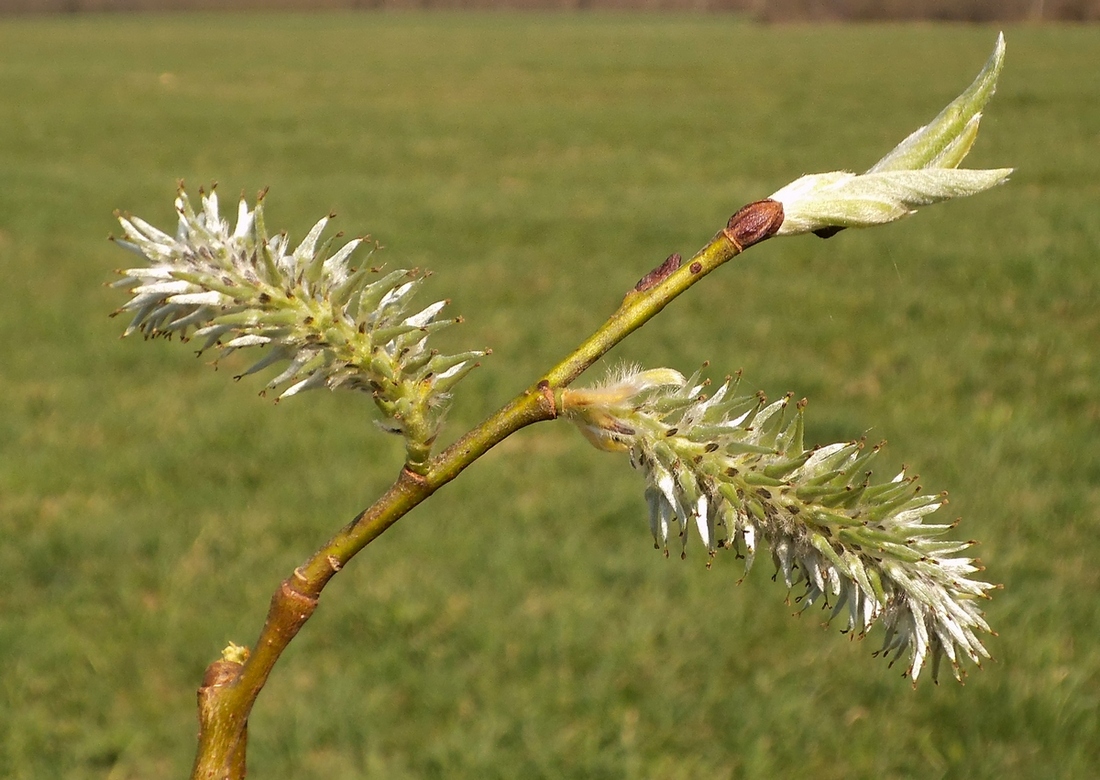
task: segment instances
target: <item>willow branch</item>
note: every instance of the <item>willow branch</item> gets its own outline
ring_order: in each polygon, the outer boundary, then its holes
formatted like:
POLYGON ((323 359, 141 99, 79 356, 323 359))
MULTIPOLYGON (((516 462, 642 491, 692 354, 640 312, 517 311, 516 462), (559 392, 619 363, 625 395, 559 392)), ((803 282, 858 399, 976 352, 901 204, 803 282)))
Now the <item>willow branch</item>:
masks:
POLYGON ((763 200, 745 206, 686 264, 676 254, 642 278, 613 314, 595 333, 532 385, 429 462, 426 473, 420 474, 405 468, 384 495, 347 525, 282 583, 272 599, 267 619, 256 643, 243 663, 224 660, 212 664, 199 691, 200 737, 192 778, 235 780, 244 777, 247 721, 251 708, 280 655, 313 612, 326 583, 371 541, 509 435, 531 424, 556 418, 558 410, 554 392, 568 386, 585 370, 697 282, 748 247, 775 235, 783 221, 783 208, 774 200, 763 200))

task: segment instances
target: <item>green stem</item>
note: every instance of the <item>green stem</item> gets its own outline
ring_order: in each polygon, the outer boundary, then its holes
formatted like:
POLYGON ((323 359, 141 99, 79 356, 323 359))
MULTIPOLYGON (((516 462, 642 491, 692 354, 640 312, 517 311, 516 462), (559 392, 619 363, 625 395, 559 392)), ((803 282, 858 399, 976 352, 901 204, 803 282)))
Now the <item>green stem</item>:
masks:
POLYGON ((247 720, 252 706, 282 652, 311 615, 327 582, 354 556, 389 527, 500 442, 521 428, 557 417, 556 391, 565 387, 610 350, 702 278, 750 246, 775 234, 783 220, 782 209, 777 202, 764 200, 746 206, 730 218, 729 224, 685 264, 675 254, 644 278, 625 297, 619 308, 598 330, 542 378, 429 462, 425 474, 415 473, 406 468, 384 495, 347 525, 287 579, 273 597, 265 625, 247 661, 226 672, 226 660, 213 663, 199 692, 200 736, 192 780, 237 780, 244 777, 247 720))

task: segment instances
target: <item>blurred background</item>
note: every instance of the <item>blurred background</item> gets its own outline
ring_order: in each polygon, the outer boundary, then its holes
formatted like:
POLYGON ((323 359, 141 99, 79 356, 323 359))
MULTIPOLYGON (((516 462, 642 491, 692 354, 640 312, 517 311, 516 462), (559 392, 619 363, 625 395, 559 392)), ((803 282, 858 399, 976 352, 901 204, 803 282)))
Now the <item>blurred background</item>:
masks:
MULTIPOLYGON (((467 322, 440 335, 442 349, 493 347, 493 355, 459 387, 445 436, 449 441, 485 417, 596 328, 639 278, 675 250, 689 256, 739 207, 810 171, 865 169, 968 85, 1005 29, 1008 62, 967 166, 1018 168, 1008 185, 875 230, 768 241, 706 279, 592 370, 592 382, 619 359, 721 376, 742 368, 744 391, 808 396, 807 440, 888 439, 875 476, 889 479, 903 464, 951 501, 939 514, 972 539, 999 590, 988 606, 994 662, 966 679, 916 687, 873 656, 882 634, 852 640, 796 606, 763 554, 744 582, 741 561, 721 555, 709 571, 700 545, 667 561, 651 545, 640 479, 622 458, 596 451, 563 423, 521 431, 373 543, 331 583, 315 615, 280 662, 251 719, 251 778, 1083 778, 1100 776, 1100 157, 1100 28, 1033 22, 1057 4, 1012 3, 1020 23, 759 24, 780 2, 741 14, 367 12, 19 15, 0 19, 0 568, 0 777, 184 777, 195 749, 195 691, 205 667, 229 641, 252 643, 277 583, 389 484, 401 464, 401 442, 376 430, 369 399, 317 391, 276 405, 258 395, 263 379, 229 380, 245 361, 195 358, 189 344, 118 338, 127 323, 107 317, 126 297, 105 285, 134 258, 107 241, 118 208, 171 231, 176 183, 218 188, 226 211, 268 186, 267 225, 296 239, 330 209, 347 235, 369 233, 386 247, 370 262, 432 269, 423 303, 446 297, 467 322)), ((808 14, 856 4, 801 5, 808 14)))

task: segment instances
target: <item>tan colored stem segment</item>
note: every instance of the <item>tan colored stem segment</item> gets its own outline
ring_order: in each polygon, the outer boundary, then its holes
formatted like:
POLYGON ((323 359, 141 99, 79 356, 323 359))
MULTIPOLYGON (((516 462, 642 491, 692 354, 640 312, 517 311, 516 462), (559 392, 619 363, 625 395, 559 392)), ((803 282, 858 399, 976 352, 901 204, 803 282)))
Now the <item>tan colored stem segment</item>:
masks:
POLYGON ((627 294, 616 312, 587 340, 539 380, 430 462, 424 475, 404 469, 388 491, 337 534, 282 583, 272 599, 268 616, 257 642, 244 665, 219 660, 210 666, 198 695, 200 730, 198 749, 192 775, 193 780, 239 780, 244 777, 247 722, 252 707, 279 656, 313 612, 324 586, 350 559, 394 523, 505 438, 525 426, 556 417, 555 392, 569 385, 586 369, 698 281, 748 247, 776 234, 783 220, 782 206, 766 199, 743 207, 713 239, 686 263, 663 263, 627 294))

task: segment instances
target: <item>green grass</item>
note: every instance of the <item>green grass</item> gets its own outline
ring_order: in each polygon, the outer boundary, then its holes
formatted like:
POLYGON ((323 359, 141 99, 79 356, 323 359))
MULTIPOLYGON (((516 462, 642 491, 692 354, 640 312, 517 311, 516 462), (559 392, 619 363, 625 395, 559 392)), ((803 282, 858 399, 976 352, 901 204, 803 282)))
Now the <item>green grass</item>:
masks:
MULTIPOLYGON (((189 770, 195 730, 194 692, 204 667, 228 641, 252 642, 276 583, 390 482, 401 460, 400 442, 379 435, 363 398, 317 393, 274 406, 173 343, 118 340, 123 323, 105 317, 124 297, 101 286, 128 257, 105 241, 116 207, 171 226, 174 181, 219 182, 224 198, 270 185, 269 224, 298 235, 330 208, 346 232, 376 235, 390 265, 431 267, 430 289, 468 319, 446 342, 495 351, 461 387, 447 432, 454 437, 507 399, 594 328, 638 278, 672 251, 693 252, 739 207, 807 171, 866 167, 969 83, 992 47, 996 30, 975 26, 754 27, 729 17, 397 15, 81 17, 0 21, 0 336, 0 572, 0 777, 180 777, 189 770)), ((980 539, 989 577, 1006 586, 988 606, 996 662, 957 684, 911 686, 871 655, 880 636, 856 643, 820 626, 817 612, 795 619, 765 561, 741 585, 738 561, 663 560, 648 540, 640 478, 562 425, 522 431, 386 534, 331 584, 318 612, 281 662, 251 721, 250 777, 349 778, 1080 778, 1100 775, 1100 356, 1100 30, 1089 28, 1009 28, 1007 66, 969 165, 1019 167, 1009 186, 875 231, 767 242, 716 273, 612 354, 687 371, 710 359, 715 375, 743 367, 748 387, 810 396, 809 439, 889 438, 880 474, 908 462, 931 490, 950 489, 961 535, 980 539)))

